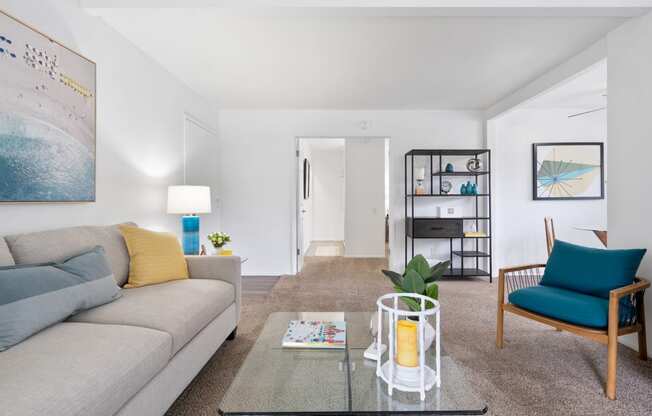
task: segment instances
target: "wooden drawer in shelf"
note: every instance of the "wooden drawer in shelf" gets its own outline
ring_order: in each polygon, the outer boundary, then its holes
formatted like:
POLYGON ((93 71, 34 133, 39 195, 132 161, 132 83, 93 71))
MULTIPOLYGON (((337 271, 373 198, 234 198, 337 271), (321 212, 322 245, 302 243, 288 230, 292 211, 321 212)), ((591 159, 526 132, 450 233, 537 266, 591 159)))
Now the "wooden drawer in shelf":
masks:
POLYGON ((463 237, 463 222, 462 218, 437 218, 417 217, 413 219, 408 217, 407 221, 407 235, 413 238, 459 238, 463 237))

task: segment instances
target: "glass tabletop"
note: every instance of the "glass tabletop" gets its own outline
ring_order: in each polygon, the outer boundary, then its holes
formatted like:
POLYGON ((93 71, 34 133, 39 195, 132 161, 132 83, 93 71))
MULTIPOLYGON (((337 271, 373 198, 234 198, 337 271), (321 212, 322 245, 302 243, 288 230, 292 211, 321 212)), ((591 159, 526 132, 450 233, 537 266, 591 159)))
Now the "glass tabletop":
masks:
MULTIPOLYGON (((407 393, 396 390, 389 397, 386 383, 376 376, 376 362, 364 358, 363 353, 373 340, 369 329, 372 314, 367 312, 310 312, 294 313, 279 312, 270 315, 260 335, 228 390, 220 406, 220 414, 225 416, 258 415, 345 414, 350 415, 389 414, 463 414, 474 415, 487 413, 486 403, 474 395, 468 382, 454 360, 443 351, 441 359, 442 383, 440 388, 435 387, 426 394, 426 401, 419 401, 419 393, 407 393), (281 341, 290 320, 343 320, 347 322, 347 349, 291 349, 281 347, 281 341)), ((427 352, 427 360, 434 368, 434 348, 427 352)))

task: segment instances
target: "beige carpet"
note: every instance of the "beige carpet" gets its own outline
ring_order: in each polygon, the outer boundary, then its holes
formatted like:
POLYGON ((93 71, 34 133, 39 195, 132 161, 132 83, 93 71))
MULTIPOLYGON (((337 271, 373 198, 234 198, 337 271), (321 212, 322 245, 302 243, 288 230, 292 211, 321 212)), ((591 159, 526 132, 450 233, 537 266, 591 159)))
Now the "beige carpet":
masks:
MULTIPOLYGON (((641 362, 633 350, 623 347, 619 350, 618 401, 608 401, 603 394, 603 384, 606 368, 606 347, 566 333, 561 333, 549 328, 515 316, 506 316, 505 349, 498 351, 495 347, 496 286, 477 279, 473 281, 446 281, 441 283, 443 345, 464 370, 477 394, 485 399, 493 415, 652 415, 652 361, 641 362)), ((170 409, 167 415, 216 415, 220 401, 269 314, 275 311, 363 311, 372 310, 376 297, 392 289, 378 270, 385 266, 381 260, 323 257, 310 259, 299 277, 282 277, 269 295, 249 295, 245 297, 242 318, 236 340, 224 344, 170 409)))

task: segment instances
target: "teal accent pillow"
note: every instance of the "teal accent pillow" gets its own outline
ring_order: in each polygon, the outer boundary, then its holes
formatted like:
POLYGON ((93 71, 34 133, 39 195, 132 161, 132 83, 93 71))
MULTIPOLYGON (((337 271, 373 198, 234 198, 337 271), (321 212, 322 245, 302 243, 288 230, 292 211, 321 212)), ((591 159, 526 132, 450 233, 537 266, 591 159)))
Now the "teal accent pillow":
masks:
POLYGON ((546 266, 541 285, 561 288, 607 299, 611 290, 634 283, 634 278, 646 249, 635 249, 613 250, 598 249, 580 246, 562 241, 555 240, 553 249, 546 266))
POLYGON ((98 246, 92 250, 73 257, 60 263, 33 265, 0 267, 0 352, 17 344, 32 335, 81 311, 113 301, 121 296, 121 289, 117 286, 103 248, 98 246))

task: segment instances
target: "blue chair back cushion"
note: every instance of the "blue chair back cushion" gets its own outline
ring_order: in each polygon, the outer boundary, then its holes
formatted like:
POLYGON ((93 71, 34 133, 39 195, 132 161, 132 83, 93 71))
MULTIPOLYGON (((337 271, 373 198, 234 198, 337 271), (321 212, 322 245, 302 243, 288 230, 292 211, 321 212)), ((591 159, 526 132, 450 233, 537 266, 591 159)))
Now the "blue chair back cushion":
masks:
MULTIPOLYGON (((601 298, 554 287, 538 285, 517 290, 509 294, 508 298, 510 303, 537 314, 576 325, 598 329, 608 328, 608 300, 601 298)), ((634 309, 629 302, 621 302, 619 308, 620 325, 624 325, 632 316, 634 309)))
POLYGON ((613 250, 598 249, 580 246, 561 241, 555 240, 554 247, 547 263, 540 285, 564 289, 607 299, 610 291, 633 283, 637 270, 647 249, 635 249, 613 250))

